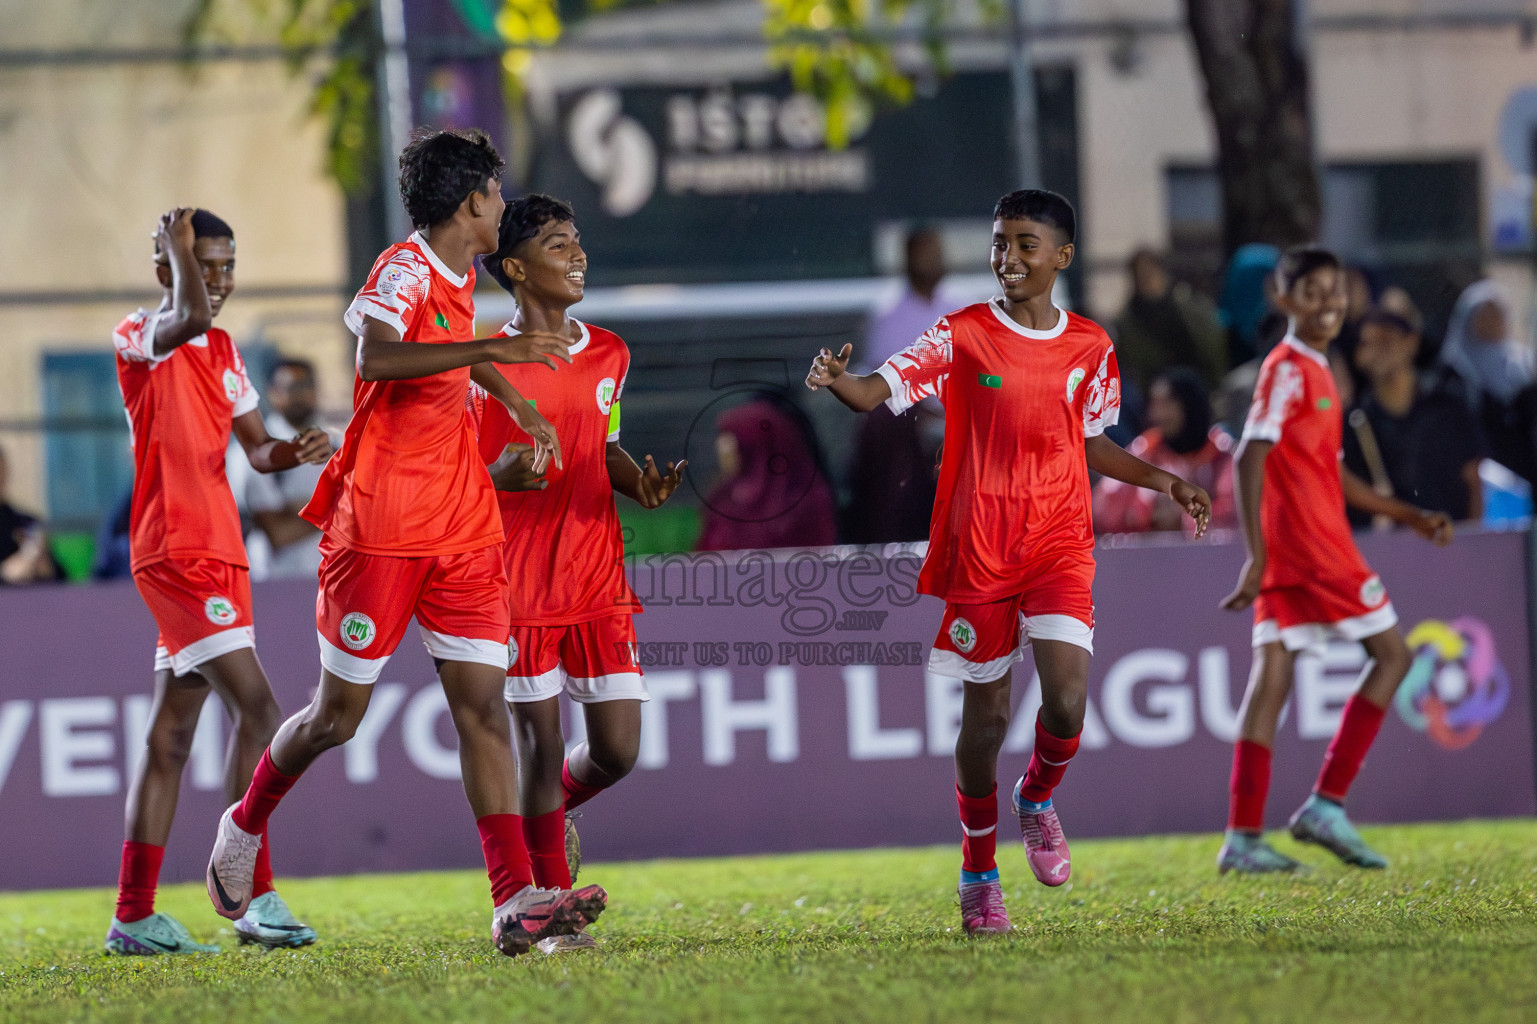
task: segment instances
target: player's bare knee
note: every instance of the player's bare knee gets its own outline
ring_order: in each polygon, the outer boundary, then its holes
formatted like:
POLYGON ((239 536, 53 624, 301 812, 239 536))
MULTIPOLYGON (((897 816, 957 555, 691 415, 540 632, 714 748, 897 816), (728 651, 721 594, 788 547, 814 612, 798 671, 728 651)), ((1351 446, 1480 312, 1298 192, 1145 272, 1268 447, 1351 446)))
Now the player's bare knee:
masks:
POLYGON ((588 737, 588 758, 594 766, 612 781, 617 781, 628 775, 633 769, 638 759, 639 745, 639 737, 588 737))
POLYGON ((963 719, 957 742, 957 752, 962 754, 970 752, 991 753, 995 758, 1006 738, 1009 726, 1009 719, 1007 714, 995 712, 973 715, 969 720, 963 719))
POLYGON ((1400 679, 1406 674, 1411 662, 1410 653, 1402 636, 1397 629, 1392 629, 1366 639, 1364 646, 1381 674, 1400 679))
POLYGON ((1082 731, 1086 710, 1087 694, 1083 691, 1044 693, 1040 713, 1040 721, 1048 733, 1065 739, 1077 735, 1082 731))
POLYGON ((191 725, 177 724, 152 730, 147 741, 147 762, 152 771, 180 774, 189 759, 195 736, 196 720, 191 725))

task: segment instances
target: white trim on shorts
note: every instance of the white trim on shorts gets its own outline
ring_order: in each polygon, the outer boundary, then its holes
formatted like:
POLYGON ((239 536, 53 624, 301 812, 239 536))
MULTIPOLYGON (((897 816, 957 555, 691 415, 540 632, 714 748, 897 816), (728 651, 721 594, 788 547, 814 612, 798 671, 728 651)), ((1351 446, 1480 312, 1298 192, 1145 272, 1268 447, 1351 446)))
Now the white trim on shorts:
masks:
POLYGON ((564 689, 576 703, 586 704, 618 700, 650 701, 649 694, 642 672, 623 672, 594 677, 571 677, 559 662, 556 667, 535 677, 508 676, 504 685, 504 699, 514 703, 531 703, 555 697, 564 689))
POLYGON ((1332 639, 1358 641, 1394 628, 1399 622, 1393 603, 1389 601, 1381 607, 1364 615, 1347 618, 1333 623, 1306 623, 1280 628, 1274 618, 1255 623, 1252 634, 1252 647, 1258 647, 1279 641, 1288 652, 1316 651, 1321 649, 1332 639))
POLYGON ((1093 655, 1093 628, 1072 616, 1061 614, 1048 614, 1030 616, 1020 615, 1020 643, 1010 654, 982 663, 971 662, 958 652, 931 648, 928 669, 935 674, 971 682, 990 682, 999 678, 1015 664, 1024 661, 1024 648, 1033 640, 1046 640, 1070 643, 1085 649, 1093 655))
POLYGON ((340 649, 330 642, 324 634, 316 629, 320 647, 320 659, 323 669, 348 682, 363 685, 373 685, 379 677, 390 655, 371 659, 356 656, 340 649))
POLYGON ((194 672, 199 665, 236 650, 255 647, 253 626, 238 626, 207 636, 181 649, 172 656, 164 645, 156 646, 154 667, 156 672, 169 669, 175 676, 182 676, 194 672))
POLYGON ((469 638, 435 632, 418 623, 419 630, 426 648, 432 657, 443 660, 484 664, 496 667, 505 673, 509 667, 509 650, 506 642, 469 638))

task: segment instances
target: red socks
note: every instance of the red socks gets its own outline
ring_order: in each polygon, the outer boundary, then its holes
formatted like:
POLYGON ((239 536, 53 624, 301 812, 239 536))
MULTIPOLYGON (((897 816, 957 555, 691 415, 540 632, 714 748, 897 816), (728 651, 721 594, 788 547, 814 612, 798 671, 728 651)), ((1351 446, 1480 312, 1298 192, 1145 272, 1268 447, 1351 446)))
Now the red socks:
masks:
POLYGON ((1035 725, 1035 746, 1019 792, 1022 799, 1039 805, 1050 799, 1053 791, 1063 778, 1068 764, 1079 748, 1079 736, 1064 738, 1058 737, 1046 731, 1038 716, 1035 725))
POLYGON ((522 831, 531 862, 535 884, 543 888, 569 889, 572 884, 565 848, 565 813, 563 807, 542 815, 522 818, 522 831))
POLYGON ((956 792, 958 809, 963 831, 962 849, 963 855, 962 867, 964 871, 980 873, 994 870, 997 866, 995 858, 998 815, 997 788, 995 784, 991 792, 984 798, 969 797, 957 788, 956 792))
POLYGON ((533 884, 533 875, 528 852, 524 842, 522 816, 515 814, 491 814, 479 818, 476 822, 481 838, 483 853, 491 885, 493 907, 499 907, 526 886, 533 884))
POLYGON ((165 847, 126 839, 122 847, 118 895, 115 916, 122 923, 134 922, 149 916, 154 912, 154 900, 165 847))
POLYGON ((1228 823, 1228 829, 1257 833, 1263 831, 1264 810, 1271 778, 1272 749, 1248 740, 1240 740, 1235 744, 1230 787, 1230 809, 1228 823))
POLYGON ((1358 693, 1347 701, 1340 725, 1326 753, 1314 792, 1323 797, 1338 802, 1343 801, 1377 735, 1385 715, 1385 709, 1377 707, 1358 693))
POLYGON ((253 774, 253 778, 244 797, 232 816, 235 825, 248 833, 265 835, 268 817, 300 776, 288 776, 274 767, 268 748, 263 754, 253 774))
POLYGON ((563 763, 562 770, 562 784, 565 795, 565 810, 571 810, 586 802, 599 793, 606 787, 587 784, 577 779, 571 774, 568 760, 563 763))

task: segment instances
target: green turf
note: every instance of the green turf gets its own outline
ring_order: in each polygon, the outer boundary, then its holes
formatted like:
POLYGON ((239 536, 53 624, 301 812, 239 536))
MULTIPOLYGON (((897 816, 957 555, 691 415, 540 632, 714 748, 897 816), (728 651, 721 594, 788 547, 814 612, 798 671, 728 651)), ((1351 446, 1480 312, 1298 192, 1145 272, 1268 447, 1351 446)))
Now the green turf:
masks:
MULTIPOLYGON (((1386 873, 1339 867, 1320 851, 1276 840, 1318 867, 1297 880, 1219 878, 1214 871, 1215 836, 1077 843, 1072 885, 1051 891, 1031 881, 1016 843, 1000 856, 1016 932, 1008 937, 969 941, 959 931, 953 893, 957 856, 952 848, 586 866, 582 877, 611 889, 610 911, 595 928, 602 951, 508 961, 491 950, 484 879, 472 872, 289 881, 284 895, 323 935, 308 951, 267 953, 231 947, 215 958, 108 959, 96 953, 110 914, 110 894, 102 890, 0 895, 0 1020, 218 1022, 411 1021, 537 1022, 842 1021, 1192 1021, 1405 1022, 1537 1020, 1537 821, 1365 829, 1395 863, 1386 873)), ((231 942, 197 886, 178 886, 162 894, 161 908, 180 916, 200 938, 231 942)))

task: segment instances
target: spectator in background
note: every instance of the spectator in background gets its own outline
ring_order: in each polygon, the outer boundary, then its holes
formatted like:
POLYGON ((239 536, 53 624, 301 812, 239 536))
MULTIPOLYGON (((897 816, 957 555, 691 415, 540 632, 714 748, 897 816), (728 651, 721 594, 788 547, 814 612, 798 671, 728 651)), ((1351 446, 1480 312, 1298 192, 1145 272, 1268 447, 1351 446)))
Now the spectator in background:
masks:
POLYGON ((809 425, 786 410, 784 401, 765 397, 753 399, 722 414, 716 421, 719 479, 706 498, 703 528, 697 550, 721 550, 827 546, 836 543, 835 502, 809 425))
POLYGON ((1537 389, 1533 389, 1534 365, 1533 350, 1516 337, 1510 303, 1501 286, 1487 278, 1468 287, 1455 304, 1441 351, 1441 361, 1458 375, 1466 390, 1465 399, 1485 431, 1491 457, 1527 479, 1537 483, 1537 389))
POLYGON ((1227 340, 1214 306, 1187 284, 1173 281, 1160 254, 1143 248, 1133 255, 1130 262, 1133 293, 1123 312, 1113 322, 1117 358, 1124 383, 1129 382, 1144 396, 1155 376, 1176 366, 1193 369, 1207 389, 1217 386, 1227 369, 1227 340))
MULTIPOLYGON (((231 485, 241 509, 249 516, 253 526, 246 539, 251 579, 316 578, 320 562, 319 542, 322 532, 297 514, 311 498, 325 465, 301 464, 289 470, 267 474, 252 472, 242 452, 227 465, 231 485)), ((316 425, 317 397, 314 365, 303 359, 282 359, 273 366, 268 377, 265 396, 271 410, 265 417, 267 433, 276 438, 289 439, 316 425)), ((338 446, 340 439, 332 435, 332 446, 338 446)))
POLYGON ((1233 254, 1226 269, 1219 305, 1220 314, 1229 334, 1229 363, 1235 367, 1265 355, 1285 331, 1285 319, 1279 316, 1271 300, 1271 277, 1280 259, 1280 252, 1274 245, 1251 243, 1242 246, 1233 254), (1274 325, 1279 320, 1281 333, 1275 335, 1274 325))
MULTIPOLYGON (((1148 418, 1152 425, 1128 446, 1129 453, 1205 489, 1212 498, 1211 528, 1237 527, 1233 490, 1232 438, 1213 419, 1207 391, 1200 376, 1190 367, 1176 367, 1154 378, 1148 390, 1148 418)), ((1093 499, 1094 524, 1096 532, 1119 533, 1183 530, 1193 536, 1194 524, 1168 496, 1139 488, 1105 477, 1095 484, 1093 499)))
POLYGON ((132 492, 131 487, 118 501, 103 520, 97 533, 91 575, 93 579, 101 580, 131 577, 131 558, 130 535, 132 492))
MULTIPOLYGON (((1343 445, 1345 466, 1372 486, 1380 494, 1397 497, 1430 511, 1443 512, 1458 520, 1477 520, 1483 515, 1478 465, 1485 453, 1480 427, 1455 386, 1444 373, 1418 374, 1415 363, 1422 343, 1420 314, 1410 304, 1400 304, 1396 308, 1374 307, 1362 320, 1354 364, 1368 383, 1357 404, 1347 415, 1343 445)), ((1350 508, 1347 512, 1354 526, 1372 525, 1372 517, 1350 508)))
MULTIPOLYGON (((925 540, 936 489, 935 461, 943 439, 943 408, 935 401, 923 401, 908 414, 897 417, 883 406, 862 417, 857 427, 850 479, 851 497, 844 519, 843 537, 848 543, 871 544, 925 540)), ((907 236, 905 251, 906 291, 898 301, 871 319, 863 346, 857 346, 853 357, 868 371, 880 366, 892 355, 907 348, 955 306, 939 289, 946 270, 941 236, 932 228, 917 228, 907 236)))
POLYGON ((41 519, 15 507, 8 499, 9 469, 6 453, 0 448, 0 584, 23 585, 54 580, 59 574, 48 545, 47 534, 41 519))

